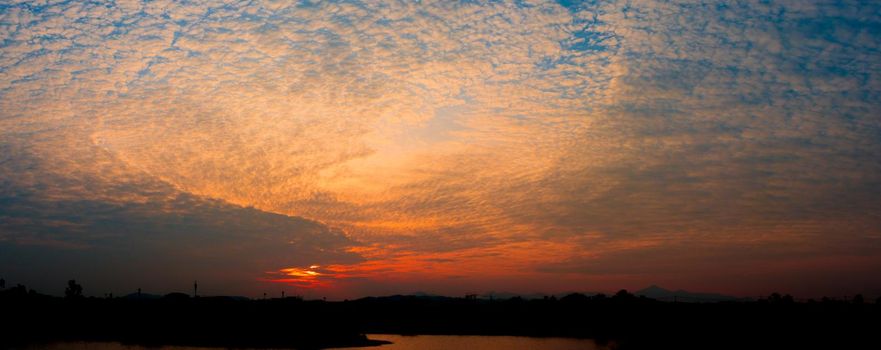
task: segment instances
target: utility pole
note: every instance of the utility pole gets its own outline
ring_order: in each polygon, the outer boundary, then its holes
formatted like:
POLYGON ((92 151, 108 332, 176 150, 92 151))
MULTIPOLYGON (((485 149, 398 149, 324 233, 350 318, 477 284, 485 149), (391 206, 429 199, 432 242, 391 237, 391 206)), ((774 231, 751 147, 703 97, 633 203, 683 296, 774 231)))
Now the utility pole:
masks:
POLYGON ((197 281, 194 281, 194 295, 193 293, 194 298, 197 297, 198 297, 198 286, 197 281))

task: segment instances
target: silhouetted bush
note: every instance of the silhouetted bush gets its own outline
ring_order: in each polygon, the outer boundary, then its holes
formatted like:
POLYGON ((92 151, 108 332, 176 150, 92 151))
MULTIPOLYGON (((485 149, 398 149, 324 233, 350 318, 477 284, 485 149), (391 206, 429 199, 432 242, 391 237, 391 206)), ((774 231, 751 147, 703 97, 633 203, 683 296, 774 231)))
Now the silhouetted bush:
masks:
POLYGON ((78 298, 82 297, 83 290, 82 286, 78 284, 75 280, 69 280, 66 288, 65 289, 65 298, 78 298))

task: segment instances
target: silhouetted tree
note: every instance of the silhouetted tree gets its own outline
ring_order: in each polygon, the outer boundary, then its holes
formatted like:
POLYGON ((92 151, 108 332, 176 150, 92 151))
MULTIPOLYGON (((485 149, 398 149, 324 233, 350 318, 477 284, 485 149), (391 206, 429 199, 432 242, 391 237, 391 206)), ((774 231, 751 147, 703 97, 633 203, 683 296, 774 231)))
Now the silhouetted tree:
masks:
POLYGON ((858 294, 853 297, 852 302, 853 304, 862 305, 864 302, 864 297, 860 294, 858 294))
POLYGON ((5 279, 0 278, 0 289, 5 289, 5 279))
POLYGON ((614 300, 618 302, 630 301, 635 299, 636 297, 635 296, 624 289, 617 291, 617 293, 611 298, 614 300))
POLYGON ((11 287, 9 291, 11 295, 23 296, 27 294, 27 289, 24 285, 18 284, 14 287, 11 287))
POLYGON ((575 302, 584 302, 590 299, 590 298, 583 294, 579 293, 572 293, 561 298, 560 301, 570 303, 575 302))
POLYGON ((794 303, 794 299, 791 295, 787 294, 786 295, 782 295, 778 293, 772 293, 768 298, 768 302, 772 304, 790 304, 794 303))
POLYGON ((75 280, 69 280, 68 285, 65 290, 65 296, 68 298, 77 298, 82 297, 82 293, 83 289, 81 285, 77 284, 75 280))

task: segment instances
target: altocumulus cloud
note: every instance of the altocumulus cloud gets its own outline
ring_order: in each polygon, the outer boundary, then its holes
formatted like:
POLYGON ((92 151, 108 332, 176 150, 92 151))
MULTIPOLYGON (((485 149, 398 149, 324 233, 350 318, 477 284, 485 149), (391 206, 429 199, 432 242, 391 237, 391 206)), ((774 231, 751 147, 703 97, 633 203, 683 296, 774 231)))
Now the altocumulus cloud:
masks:
POLYGON ((881 79, 881 5, 866 2, 758 1, 657 1, 379 2, 138 2, 46 2, 8 2, 0 5, 0 134, 2 138, 2 245, 21 264, 45 266, 55 251, 86 252, 95 264, 118 260, 128 248, 138 259, 117 269, 149 269, 146 256, 167 255, 165 266, 183 262, 229 285, 289 266, 345 265, 417 275, 480 276, 482 270, 522 280, 564 277, 575 283, 687 281, 735 272, 744 276, 756 265, 779 264, 779 275, 806 268, 811 259, 838 259, 858 274, 878 271, 881 180, 881 79), (680 277, 683 265, 708 267, 680 277))
POLYGON ((275 214, 187 194, 136 170, 128 169, 108 153, 68 140, 63 147, 84 147, 77 150, 78 157, 72 160, 36 156, 27 141, 1 144, 0 175, 4 180, 0 189, 0 261, 9 279, 26 282, 41 291, 59 293, 58 283, 75 276, 97 294, 110 291, 128 292, 144 286, 157 291, 186 290, 194 278, 202 281, 202 291, 210 294, 233 293, 254 294, 262 273, 283 266, 311 265, 315 262, 349 264, 360 262, 363 258, 347 250, 358 245, 342 233, 315 221, 275 214), (88 169, 82 172, 78 167, 84 163, 88 169))

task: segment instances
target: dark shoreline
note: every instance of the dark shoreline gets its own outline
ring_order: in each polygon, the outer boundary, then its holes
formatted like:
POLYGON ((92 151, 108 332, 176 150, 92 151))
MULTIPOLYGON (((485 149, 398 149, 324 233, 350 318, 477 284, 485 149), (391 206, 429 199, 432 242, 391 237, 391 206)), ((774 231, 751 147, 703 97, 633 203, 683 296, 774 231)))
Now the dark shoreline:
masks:
POLYGON ((338 302, 306 301, 296 298, 257 300, 220 297, 190 297, 177 293, 159 298, 62 298, 7 290, 0 292, 0 323, 3 335, 0 348, 20 344, 60 341, 113 341, 125 344, 224 347, 319 349, 333 347, 376 346, 386 342, 368 339, 365 334, 426 335, 465 335, 588 338, 611 348, 623 349, 677 348, 752 349, 828 348, 881 349, 878 332, 881 328, 881 305, 859 301, 821 301, 800 303, 780 296, 763 300, 707 303, 664 302, 635 296, 623 292, 611 297, 572 295, 560 299, 526 300, 517 298, 505 300, 479 300, 463 298, 400 296, 338 302))
POLYGON ((233 349, 306 349, 349 348, 376 347, 393 343, 384 340, 368 339, 365 334, 365 339, 353 342, 336 342, 332 341, 304 344, 298 344, 284 343, 274 344, 270 342, 252 341, 247 341, 239 343, 227 343, 216 341, 173 341, 159 342, 154 340, 146 341, 140 341, 109 339, 81 339, 27 340, 22 339, 16 342, 0 343, 0 349, 14 349, 36 347, 43 345, 78 343, 117 343, 124 346, 138 346, 150 348, 159 348, 165 346, 176 346, 233 349))

